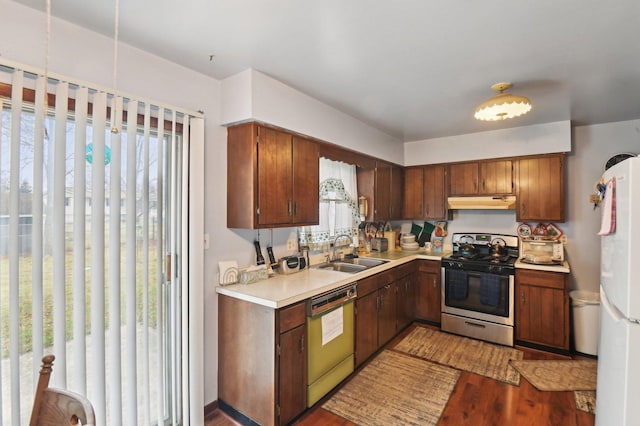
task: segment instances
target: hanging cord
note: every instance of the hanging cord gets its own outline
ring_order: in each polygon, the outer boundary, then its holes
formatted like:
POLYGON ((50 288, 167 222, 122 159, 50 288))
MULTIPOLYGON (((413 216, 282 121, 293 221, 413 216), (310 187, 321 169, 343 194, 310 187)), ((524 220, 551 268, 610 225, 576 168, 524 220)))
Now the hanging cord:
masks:
POLYGON ((113 79, 114 99, 111 110, 111 126, 112 124, 111 132, 115 134, 120 130, 117 128, 115 118, 117 117, 116 104, 115 97, 116 99, 117 85, 118 57, 118 49, 119 27, 119 0, 115 0, 115 8, 114 15, 115 13, 114 24, 114 40, 113 63, 113 79))
POLYGON ((44 96, 43 124, 45 139, 47 136, 47 132, 45 123, 47 114, 48 106, 48 75, 50 56, 51 25, 51 0, 46 0, 46 24, 45 47, 45 53, 44 76, 44 83, 45 87, 44 96))

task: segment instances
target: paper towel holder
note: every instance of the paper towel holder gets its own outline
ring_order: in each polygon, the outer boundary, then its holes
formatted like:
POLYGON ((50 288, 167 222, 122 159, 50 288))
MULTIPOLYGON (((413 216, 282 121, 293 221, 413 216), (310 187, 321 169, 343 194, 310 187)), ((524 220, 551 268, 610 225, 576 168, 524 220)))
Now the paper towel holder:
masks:
POLYGON ((368 201, 366 197, 362 196, 361 195, 358 199, 358 207, 360 218, 361 221, 365 221, 366 217, 368 214, 368 201))

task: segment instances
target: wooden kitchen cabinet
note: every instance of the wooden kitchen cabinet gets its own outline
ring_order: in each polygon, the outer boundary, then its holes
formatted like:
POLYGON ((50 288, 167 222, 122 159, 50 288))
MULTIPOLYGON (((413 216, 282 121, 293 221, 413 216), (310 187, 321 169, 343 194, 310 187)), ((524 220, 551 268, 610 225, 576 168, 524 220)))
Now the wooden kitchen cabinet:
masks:
POLYGON ((382 161, 376 160, 374 168, 358 168, 357 175, 358 195, 366 197, 369 202, 369 210, 366 221, 385 221, 398 219, 402 218, 404 178, 404 172, 402 167, 382 161))
POLYGON ((259 424, 266 425, 278 425, 287 424, 306 409, 307 363, 306 336, 306 302, 301 302, 279 310, 218 294, 218 333, 219 361, 218 378, 219 386, 218 390, 220 407, 224 409, 229 407, 259 424))
POLYGON ((319 224, 319 150, 317 142, 277 129, 255 123, 247 123, 228 128, 227 165, 227 227, 232 228, 269 228, 319 224))
POLYGON ((420 320, 427 321, 434 324, 440 324, 441 304, 441 266, 439 261, 431 260, 417 260, 416 300, 415 309, 415 317, 420 320))
POLYGON ((516 307, 515 314, 515 328, 516 340, 521 343, 528 343, 558 349, 564 351, 569 351, 569 332, 570 328, 569 305, 569 285, 568 274, 544 271, 521 269, 516 269, 515 282, 516 289, 515 300, 516 307))
POLYGON ((396 333, 409 325, 415 319, 416 279, 417 276, 416 271, 415 260, 407 264, 397 267, 396 278, 397 305, 396 312, 397 324, 396 333))
POLYGON ((379 302, 378 323, 378 346, 382 346, 395 336, 397 328, 397 301, 396 282, 391 282, 378 289, 379 302))
POLYGON ((513 185, 513 167, 512 160, 504 159, 499 159, 449 164, 449 196, 456 196, 499 195, 508 195, 513 194, 514 190, 513 185))
POLYGON ((355 302, 355 359, 356 367, 360 365, 373 354, 388 340, 395 335, 396 327, 395 307, 396 299, 394 281, 396 277, 392 269, 358 281, 357 292, 358 296, 355 302))
POLYGON ((446 165, 428 165, 424 166, 409 167, 405 169, 404 190, 403 219, 433 220, 438 219, 446 219, 447 215, 446 194, 446 165))
POLYGON ((565 160, 565 154, 554 154, 520 159, 515 162, 516 192, 517 203, 516 220, 520 222, 531 221, 565 222, 565 184, 564 180, 565 170, 564 164, 565 160))

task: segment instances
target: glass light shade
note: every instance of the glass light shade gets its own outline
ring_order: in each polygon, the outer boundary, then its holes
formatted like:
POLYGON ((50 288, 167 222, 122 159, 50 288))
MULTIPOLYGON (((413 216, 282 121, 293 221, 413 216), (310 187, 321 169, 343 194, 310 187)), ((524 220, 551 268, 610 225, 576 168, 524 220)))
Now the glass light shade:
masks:
POLYGON ((480 104, 476 109, 474 115, 476 119, 486 121, 497 121, 520 116, 529 112, 532 108, 531 102, 528 98, 521 96, 504 93, 500 93, 492 98, 480 104))

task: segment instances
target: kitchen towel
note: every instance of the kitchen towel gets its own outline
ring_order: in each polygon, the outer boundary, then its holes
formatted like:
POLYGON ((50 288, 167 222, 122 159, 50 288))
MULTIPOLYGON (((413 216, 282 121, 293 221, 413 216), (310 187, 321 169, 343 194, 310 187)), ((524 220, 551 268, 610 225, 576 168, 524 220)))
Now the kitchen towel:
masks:
POLYGON ((480 302, 484 305, 495 307, 499 306, 500 300, 500 290, 501 276, 493 274, 481 274, 480 298, 480 302))
POLYGON ((458 270, 447 270, 446 273, 447 274, 446 279, 447 284, 448 296, 453 300, 463 300, 467 298, 468 294, 468 279, 466 271, 458 270))

